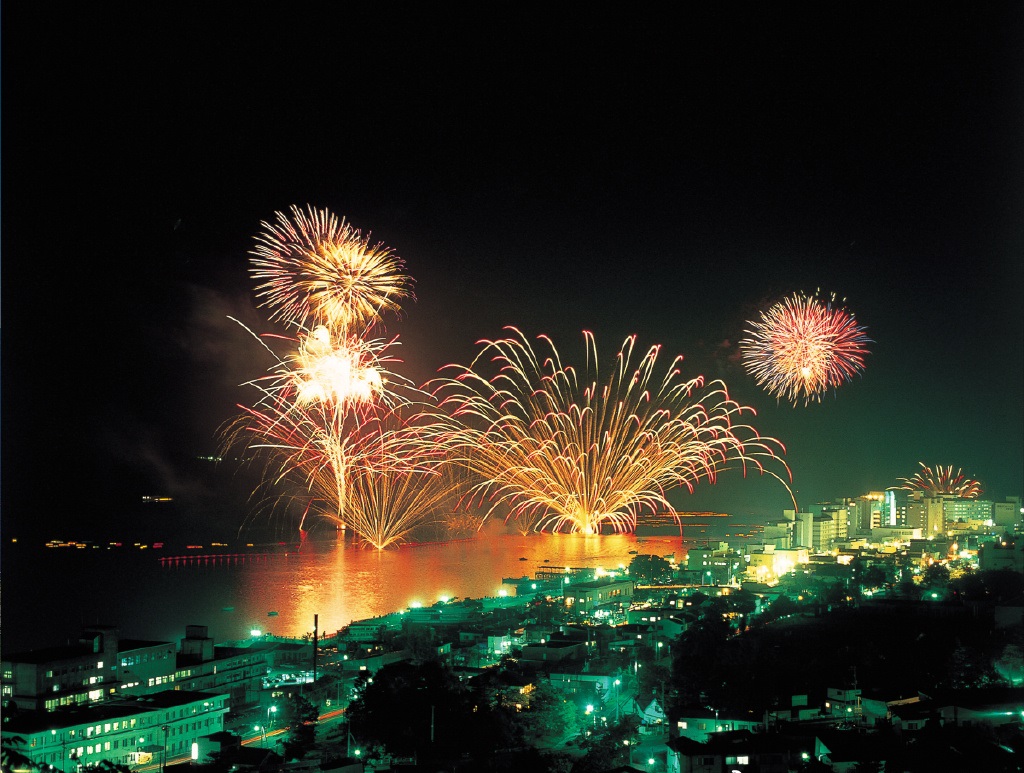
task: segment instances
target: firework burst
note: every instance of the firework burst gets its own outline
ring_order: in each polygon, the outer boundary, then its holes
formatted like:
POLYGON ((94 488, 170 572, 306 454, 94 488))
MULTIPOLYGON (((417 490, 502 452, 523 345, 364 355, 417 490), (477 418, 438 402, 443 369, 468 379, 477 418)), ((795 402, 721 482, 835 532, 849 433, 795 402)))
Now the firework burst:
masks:
POLYGON ((275 223, 261 222, 263 231, 255 237, 256 247, 251 251, 250 274, 257 283, 256 295, 271 312, 271 317, 288 325, 309 328, 319 325, 349 331, 371 326, 387 311, 397 311, 401 300, 411 296, 411 279, 403 273, 404 263, 392 250, 380 244, 371 245, 367 236, 327 210, 292 206, 290 216, 277 211, 275 223))
POLYGON ((796 404, 802 401, 805 405, 814 400, 820 401, 824 392, 837 387, 863 370, 868 339, 852 314, 845 309, 834 305, 834 297, 829 301, 797 293, 774 305, 766 312, 762 312, 760 322, 752 323, 740 345, 745 368, 769 394, 796 404))
POLYGON ((510 328, 510 337, 484 343, 472 366, 448 366, 456 375, 438 381, 435 392, 451 420, 443 441, 452 459, 482 479, 472 490, 494 508, 507 507, 511 517, 535 529, 596 533, 607 527, 620 532, 634 529, 638 513, 646 509, 671 508, 665 497, 666 490, 681 486, 691 490, 701 480, 714 482, 721 471, 733 464, 766 473, 760 459, 776 459, 783 446, 773 439, 761 437, 739 419, 751 410, 732 401, 720 381, 705 385, 702 376, 685 382, 680 377, 681 356, 672 360, 661 376, 655 374, 660 348, 653 346, 635 360, 635 336, 625 339, 608 380, 599 381, 597 346, 591 333, 585 333, 586 365, 583 375, 563 363, 551 339, 541 337, 546 352, 540 356, 521 332, 510 328), (489 377, 479 372, 485 368, 496 371, 489 377))
POLYGON ((284 385, 294 386, 296 402, 301 405, 324 403, 346 409, 387 399, 389 395, 385 390, 385 376, 382 370, 382 353, 387 346, 378 341, 368 341, 352 337, 337 342, 326 327, 318 326, 308 335, 300 336, 297 352, 279 375, 283 377, 284 385))
POLYGON ((961 498, 977 499, 981 494, 982 490, 980 483, 963 475, 960 469, 954 471, 952 466, 943 467, 938 465, 933 468, 926 466, 923 462, 919 462, 921 469, 913 477, 899 479, 905 484, 899 487, 904 490, 921 491, 927 496, 933 497, 941 495, 950 495, 961 498))
POLYGON ((350 482, 358 470, 383 461, 381 449, 382 424, 394 411, 408 407, 418 392, 400 378, 390 373, 385 366, 397 360, 388 353, 394 342, 348 338, 336 340, 321 326, 295 340, 276 337, 256 337, 275 360, 267 375, 244 384, 256 390, 258 398, 252 406, 239 406, 243 413, 221 432, 225 449, 243 447, 250 458, 262 459, 265 465, 264 486, 272 488, 287 483, 303 492, 317 491, 318 512, 329 508, 331 519, 342 523, 350 482), (293 351, 282 358, 266 342, 286 340, 293 351))

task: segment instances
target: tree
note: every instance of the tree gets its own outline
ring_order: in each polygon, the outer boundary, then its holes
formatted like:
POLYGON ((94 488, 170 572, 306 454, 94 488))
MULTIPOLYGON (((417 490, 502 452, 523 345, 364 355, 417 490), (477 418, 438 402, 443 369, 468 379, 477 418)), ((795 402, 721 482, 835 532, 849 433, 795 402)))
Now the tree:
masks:
POLYGON ((991 661, 977 648, 958 643, 948 660, 946 682, 948 687, 957 689, 982 687, 994 685, 1000 681, 991 661))
POLYGON ((658 698, 659 704, 663 704, 663 697, 666 687, 671 681, 671 671, 667 666, 657 662, 649 662, 638 673, 638 692, 641 703, 647 704, 652 698, 658 698))
POLYGON ((390 753, 405 756, 416 755, 422 760, 449 755, 461 755, 468 746, 477 751, 493 752, 492 738, 499 739, 510 735, 500 727, 504 716, 491 710, 488 705, 475 701, 468 687, 464 686, 450 668, 441 662, 432 661, 417 665, 405 662, 390 664, 379 670, 347 708, 351 730, 360 743, 376 743, 384 745, 390 753))
POLYGON ((653 585, 670 583, 673 578, 673 571, 670 563, 659 555, 635 555, 630 564, 628 571, 631 578, 639 584, 653 585))
POLYGON ((672 692, 678 696, 679 705, 683 706, 706 703, 706 697, 722 683, 720 654, 730 640, 731 628, 718 614, 700 618, 679 637, 677 645, 673 649, 672 692))
POLYGON ((821 593, 821 597, 824 602, 830 606, 839 606, 845 604, 848 593, 844 583, 841 581, 828 584, 821 593))
POLYGON ((530 694, 529 707, 519 715, 525 738, 530 742, 556 741, 568 736, 575 735, 580 732, 579 708, 573 702, 568 700, 547 682, 541 680, 530 694))
POLYGON ((637 726, 633 723, 628 721, 593 734, 582 741, 580 746, 584 753, 572 767, 571 773, 600 773, 629 764, 629 752, 637 738, 637 726))
POLYGON ((415 664, 420 664, 430 661, 438 661, 440 657, 438 651, 438 641, 435 631, 431 628, 415 625, 405 627, 403 639, 404 648, 410 659, 415 664))
POLYGON ((757 609, 757 598, 755 594, 748 590, 742 590, 734 591, 727 597, 727 603, 730 610, 743 615, 748 618, 757 609))
POLYGON ((799 608, 796 602, 788 596, 783 594, 777 597, 770 605, 763 616, 766 622, 783 618, 798 612, 799 608))
POLYGON ((863 571, 860 577, 860 583, 862 587, 870 589, 880 587, 886 584, 889 579, 889 573, 882 567, 877 564, 872 564, 863 571))
POLYGON ((19 736, 8 736, 3 738, 3 743, 0 749, 0 769, 5 772, 15 770, 39 770, 39 766, 30 759, 24 752, 26 745, 24 739, 19 736))
POLYGON ((933 589, 944 589, 948 587, 950 579, 950 573, 948 568, 945 564, 937 563, 932 563, 926 568, 923 580, 923 584, 926 588, 933 589))
POLYGON ((305 754, 315 743, 315 735, 318 713, 316 706, 304 696, 295 694, 289 697, 284 706, 284 720, 290 727, 287 737, 283 742, 283 756, 287 759, 301 759, 305 754))
POLYGON ((1003 650, 998 660, 994 664, 996 672, 1013 686, 1017 686, 1024 682, 1024 651, 1018 644, 1010 643, 1003 650))

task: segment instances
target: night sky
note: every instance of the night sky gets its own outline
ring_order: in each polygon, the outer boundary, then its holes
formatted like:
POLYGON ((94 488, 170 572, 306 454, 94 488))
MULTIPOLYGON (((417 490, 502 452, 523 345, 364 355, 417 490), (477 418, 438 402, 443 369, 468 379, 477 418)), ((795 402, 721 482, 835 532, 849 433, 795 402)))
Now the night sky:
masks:
MULTIPOLYGON (((265 366, 253 341, 228 314, 265 333, 274 330, 254 302, 247 260, 259 223, 294 204, 330 209, 403 256, 417 295, 386 328, 400 339, 401 372, 420 384, 448 362, 469 362, 479 339, 498 337, 506 324, 553 337, 566 361, 582 359, 582 330, 592 330, 609 360, 627 334, 685 356, 684 375, 724 379, 736 399, 757 408, 755 427, 784 442, 801 504, 882 489, 916 473, 918 461, 964 468, 994 500, 1024 492, 1024 276, 1024 9, 1014 4, 830 4, 817 8, 730 5, 722 12, 605 10, 580 14, 527 5, 365 4, 238 4, 214 14, 200 4, 26 10, 3 5, 2 513, 5 536, 78 539, 236 532, 246 515, 226 491, 244 487, 241 478, 193 460, 216 451, 216 430, 250 394, 237 386, 265 366), (843 297, 873 341, 864 374, 809 407, 779 403, 757 387, 736 356, 746 323, 785 295, 819 289, 843 297), (173 509, 139 510, 145 494, 175 497, 173 509)), ((672 496, 679 508, 777 516, 789 500, 781 486, 728 473, 693 497, 672 496)))

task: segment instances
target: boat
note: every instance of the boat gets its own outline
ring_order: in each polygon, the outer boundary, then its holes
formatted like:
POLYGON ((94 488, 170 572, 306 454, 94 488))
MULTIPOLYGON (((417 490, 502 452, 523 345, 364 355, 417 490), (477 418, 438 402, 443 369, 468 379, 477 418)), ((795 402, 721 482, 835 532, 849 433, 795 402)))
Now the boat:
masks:
POLYGON ((526 561, 529 560, 525 557, 521 557, 520 556, 519 561, 526 561))
POLYGON ((270 617, 278 616, 278 612, 276 611, 271 611, 267 613, 267 616, 270 617))

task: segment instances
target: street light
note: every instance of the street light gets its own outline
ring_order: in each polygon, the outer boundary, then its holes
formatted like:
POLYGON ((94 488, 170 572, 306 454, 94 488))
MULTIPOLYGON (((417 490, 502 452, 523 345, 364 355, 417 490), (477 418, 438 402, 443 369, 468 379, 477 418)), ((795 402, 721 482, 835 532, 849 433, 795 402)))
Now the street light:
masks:
POLYGON ((277 710, 277 705, 271 705, 267 711, 267 717, 266 722, 272 730, 273 720, 272 714, 276 714, 277 710))
MULTIPOLYGON (((61 752, 61 765, 60 770, 65 772, 66 758, 67 760, 66 749, 66 733, 62 733, 61 738, 62 751, 61 752)), ((53 728, 51 732, 53 742, 56 743, 56 737, 57 731, 53 728)))
POLYGON ((264 725, 254 725, 254 731, 260 733, 260 737, 262 740, 263 746, 265 749, 267 743, 266 728, 264 725))
POLYGON ((169 730, 169 726, 165 725, 161 728, 164 734, 162 754, 161 769, 162 773, 165 773, 166 769, 166 763, 167 745, 169 730))

